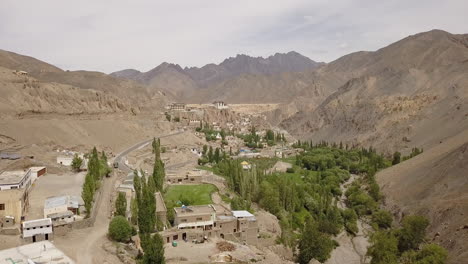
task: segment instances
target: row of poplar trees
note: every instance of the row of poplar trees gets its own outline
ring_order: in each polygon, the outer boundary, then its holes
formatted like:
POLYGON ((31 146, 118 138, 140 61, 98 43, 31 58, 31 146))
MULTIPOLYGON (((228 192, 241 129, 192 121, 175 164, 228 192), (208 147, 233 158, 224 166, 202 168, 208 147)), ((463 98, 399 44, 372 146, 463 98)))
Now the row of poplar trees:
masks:
POLYGON ((95 192, 99 189, 102 177, 112 172, 107 163, 107 157, 104 151, 102 152, 100 158, 96 147, 94 147, 90 155, 88 165, 88 171, 86 176, 82 191, 82 196, 85 206, 87 217, 89 217, 91 213, 92 208, 92 204, 94 197, 95 192))
POLYGON ((159 139, 154 139, 152 143, 153 152, 155 156, 155 160, 152 175, 146 178, 143 171, 141 171, 141 179, 138 175, 139 172, 135 171, 134 182, 134 187, 136 196, 136 200, 132 202, 132 222, 138 224, 139 234, 141 244, 144 254, 142 258, 139 262, 145 264, 154 263, 158 264, 165 263, 163 239, 158 233, 151 234, 156 231, 156 227, 159 220, 156 218, 156 203, 155 192, 163 192, 163 185, 165 177, 165 173, 164 164, 161 159, 161 147, 159 139))

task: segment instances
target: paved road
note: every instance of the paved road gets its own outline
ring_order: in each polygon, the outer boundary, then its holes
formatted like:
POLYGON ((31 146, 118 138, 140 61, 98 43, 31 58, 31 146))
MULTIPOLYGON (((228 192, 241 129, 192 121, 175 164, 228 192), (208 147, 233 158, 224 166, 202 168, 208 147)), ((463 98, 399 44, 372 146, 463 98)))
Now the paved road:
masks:
MULTIPOLYGON (((125 159, 123 158, 131 152, 139 148, 151 143, 153 139, 148 139, 134 145, 118 154, 114 159, 114 162, 118 162, 119 166, 120 167, 118 168, 127 173, 132 171, 132 168, 131 168, 125 164, 125 159)), ((158 137, 159 138, 164 138, 180 134, 184 132, 185 131, 176 131, 178 132, 174 132, 158 137)))

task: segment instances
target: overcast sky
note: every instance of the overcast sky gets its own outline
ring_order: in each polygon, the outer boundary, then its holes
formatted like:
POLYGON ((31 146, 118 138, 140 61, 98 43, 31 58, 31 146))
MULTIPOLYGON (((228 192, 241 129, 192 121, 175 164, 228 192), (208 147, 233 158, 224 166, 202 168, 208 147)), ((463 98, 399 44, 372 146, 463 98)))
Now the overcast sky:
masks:
POLYGON ((278 52, 296 51, 317 61, 329 62, 351 52, 363 50, 375 50, 409 35, 436 28, 455 33, 468 33, 468 0, 389 0, 385 1, 367 0, 286 0, 282 1, 268 0, 137 0, 127 1, 82 0, 78 1, 56 0, 27 1, 15 0, 0 0, 0 48, 37 58, 53 64, 64 69, 75 70, 81 69, 108 72, 129 68, 146 71, 165 61, 187 66, 201 66, 208 63, 219 63, 226 58, 240 53, 255 56, 268 56, 278 52))

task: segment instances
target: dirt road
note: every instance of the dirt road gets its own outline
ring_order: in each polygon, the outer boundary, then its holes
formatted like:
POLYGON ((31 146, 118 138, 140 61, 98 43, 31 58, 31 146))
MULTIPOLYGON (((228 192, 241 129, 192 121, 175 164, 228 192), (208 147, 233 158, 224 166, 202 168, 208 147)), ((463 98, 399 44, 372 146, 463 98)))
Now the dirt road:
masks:
MULTIPOLYGON (((103 245, 110 242, 106 236, 110 220, 113 200, 112 198, 115 190, 117 177, 112 177, 108 178, 104 178, 101 189, 101 199, 97 201, 95 210, 96 214, 95 224, 89 228, 73 230, 64 236, 57 236, 55 240, 57 247, 64 251, 69 256, 76 260, 77 264, 104 263, 121 263, 117 256, 108 252, 104 249, 103 245)), ((150 143, 153 139, 149 139, 132 146, 118 154, 114 160, 119 163, 119 168, 127 173, 132 170, 123 162, 125 156, 137 149, 150 143)), ((167 137, 183 133, 178 131, 160 137, 167 137)))

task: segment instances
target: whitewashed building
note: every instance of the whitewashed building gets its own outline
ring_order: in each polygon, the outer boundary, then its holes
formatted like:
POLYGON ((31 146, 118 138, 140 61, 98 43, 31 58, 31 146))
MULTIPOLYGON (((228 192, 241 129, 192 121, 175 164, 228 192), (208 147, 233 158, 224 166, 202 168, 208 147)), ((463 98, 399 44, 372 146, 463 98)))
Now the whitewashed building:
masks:
POLYGON ((0 174, 0 191, 4 190, 17 189, 29 189, 32 183, 31 178, 31 173, 32 175, 31 169, 29 169, 25 171, 17 170, 19 171, 5 171, 1 173, 0 174))
POLYGON ((53 233, 52 220, 49 218, 45 218, 43 219, 38 219, 29 221, 25 221, 22 223, 22 227, 23 239, 28 242, 36 242, 46 240, 53 240, 53 233))

